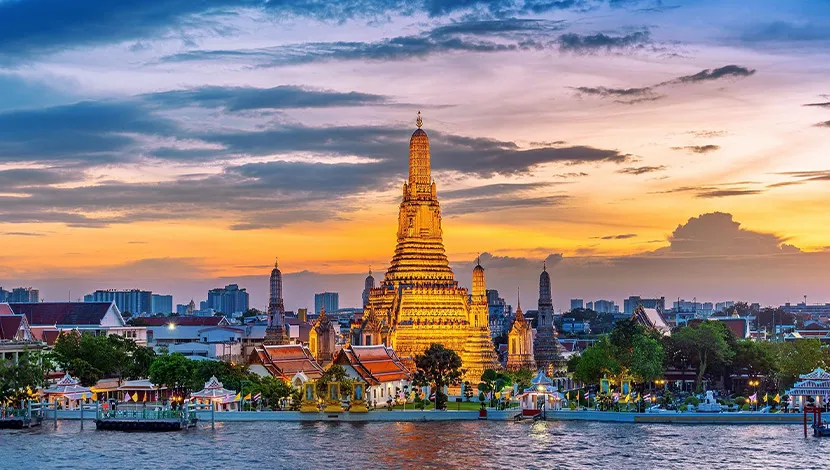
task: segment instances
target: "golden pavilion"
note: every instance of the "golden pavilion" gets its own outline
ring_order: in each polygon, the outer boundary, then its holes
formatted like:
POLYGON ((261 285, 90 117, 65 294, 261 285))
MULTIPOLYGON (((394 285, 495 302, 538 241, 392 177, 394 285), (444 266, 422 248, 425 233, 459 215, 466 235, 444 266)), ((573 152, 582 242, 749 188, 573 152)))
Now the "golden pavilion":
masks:
POLYGON ((396 249, 390 265, 380 286, 370 289, 362 323, 353 333, 353 343, 362 345, 385 344, 393 348, 409 370, 415 370, 414 357, 424 351, 433 343, 441 343, 461 356, 466 379, 477 384, 485 368, 497 368, 496 355, 490 338, 484 272, 479 264, 474 271, 472 296, 468 295, 467 289, 459 286, 449 265, 442 239, 441 215, 435 182, 431 179, 431 164, 429 138, 421 127, 423 123, 419 112, 417 120, 417 129, 411 136, 409 150, 409 176, 402 189, 402 200, 399 211, 396 249))

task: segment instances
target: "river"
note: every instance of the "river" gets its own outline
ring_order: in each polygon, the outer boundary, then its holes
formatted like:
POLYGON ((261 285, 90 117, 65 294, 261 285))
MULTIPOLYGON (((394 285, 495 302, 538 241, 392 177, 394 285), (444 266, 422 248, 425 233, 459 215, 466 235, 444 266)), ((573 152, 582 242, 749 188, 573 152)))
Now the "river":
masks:
POLYGON ((694 468, 701 470, 721 468, 738 469, 761 468, 827 468, 830 464, 830 441, 812 437, 804 438, 800 426, 778 425, 730 426, 629 424, 574 422, 514 423, 510 422, 342 423, 253 422, 217 423, 215 431, 202 424, 195 430, 158 434, 95 431, 93 422, 87 422, 82 432, 78 421, 59 421, 57 430, 50 421, 37 429, 18 431, 0 430, 0 469, 23 469, 267 469, 436 468, 496 469, 507 468, 607 468, 611 469, 694 468))

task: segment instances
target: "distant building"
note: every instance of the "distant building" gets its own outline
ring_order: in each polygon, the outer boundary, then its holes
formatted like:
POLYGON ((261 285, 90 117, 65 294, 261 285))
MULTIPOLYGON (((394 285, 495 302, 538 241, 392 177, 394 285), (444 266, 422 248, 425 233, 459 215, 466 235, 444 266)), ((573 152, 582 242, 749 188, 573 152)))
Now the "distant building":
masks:
POLYGON ((808 314, 815 319, 821 316, 826 316, 830 315, 830 303, 820 304, 806 304, 806 302, 801 302, 793 305, 788 302, 779 307, 784 311, 793 314, 808 314))
POLYGON ((115 302, 120 312, 129 312, 134 315, 148 314, 153 313, 152 306, 152 292, 137 289, 125 290, 109 289, 107 290, 98 290, 92 293, 84 296, 84 302, 115 302))
POLYGON ((570 308, 571 310, 578 309, 583 309, 584 307, 584 303, 583 299, 571 299, 570 302, 570 308))
POLYGON ((11 293, 11 292, 6 290, 1 287, 0 288, 0 303, 4 303, 8 302, 8 299, 11 293))
POLYGON ((6 291, 6 300, 0 300, 0 301, 12 303, 35 303, 40 302, 39 290, 28 287, 27 288, 19 287, 20 288, 15 288, 10 292, 6 291))
MULTIPOLYGON (((222 288, 216 288, 208 291, 207 308, 219 312, 229 315, 236 315, 245 312, 249 307, 249 296, 245 288, 240 289, 237 284, 230 284, 222 288)), ((207 309, 199 309, 203 311, 207 309)))
POLYGON ((368 304, 370 292, 375 286, 375 280, 370 269, 368 275, 365 280, 363 293, 362 294, 363 307, 366 307, 368 304))
POLYGON ((726 301, 722 302, 719 302, 715 304, 714 310, 717 312, 721 312, 735 305, 735 301, 726 301))
POLYGON ((615 302, 611 300, 597 300, 592 303, 592 307, 587 307, 599 313, 619 313, 619 306, 615 304, 615 302))
POLYGON ((339 293, 335 292, 324 292, 322 293, 315 294, 315 315, 319 315, 323 306, 327 312, 331 312, 339 310, 339 293))
POLYGON ((96 336, 105 335, 119 335, 133 340, 140 345, 146 345, 146 331, 144 327, 136 327, 127 325, 116 304, 111 302, 58 302, 12 303, 8 304, 14 314, 25 315, 26 319, 35 338, 39 338, 52 345, 58 334, 69 331, 77 331, 81 333, 89 333, 96 336))
POLYGON ((155 314, 159 313, 166 314, 173 312, 173 299, 172 295, 152 294, 151 303, 152 304, 151 313, 155 314))
POLYGON ((655 309, 661 312, 665 311, 665 297, 655 298, 642 298, 639 296, 631 296, 624 300, 624 313, 627 315, 633 315, 634 310, 639 306, 650 309, 655 309))
POLYGON ((510 309, 505 300, 499 296, 498 290, 492 289, 488 289, 486 292, 488 306, 489 324, 491 337, 495 337, 500 336, 506 332, 509 325, 508 320, 510 309))

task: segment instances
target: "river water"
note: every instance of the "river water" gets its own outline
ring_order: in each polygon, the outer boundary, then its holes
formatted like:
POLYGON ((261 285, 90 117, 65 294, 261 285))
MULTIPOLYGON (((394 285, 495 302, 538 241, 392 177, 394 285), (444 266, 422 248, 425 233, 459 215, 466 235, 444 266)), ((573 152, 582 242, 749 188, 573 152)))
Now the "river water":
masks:
POLYGON ((715 469, 830 468, 830 439, 804 438, 802 427, 785 425, 721 426, 697 425, 659 425, 576 422, 514 423, 510 422, 340 423, 291 423, 283 422, 217 423, 215 431, 201 423, 198 429, 172 433, 126 433, 95 430, 92 422, 86 423, 82 432, 78 421, 59 421, 57 430, 50 421, 37 429, 18 431, 0 430, 0 469, 232 469, 289 469, 453 468, 476 469, 529 468, 594 468, 623 469, 678 468, 715 469))

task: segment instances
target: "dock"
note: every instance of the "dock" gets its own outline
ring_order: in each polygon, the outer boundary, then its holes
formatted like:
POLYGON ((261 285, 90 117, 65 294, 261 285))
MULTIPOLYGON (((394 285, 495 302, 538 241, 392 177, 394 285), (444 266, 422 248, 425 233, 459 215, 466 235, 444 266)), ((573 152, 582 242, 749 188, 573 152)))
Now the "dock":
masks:
POLYGON ((187 410, 144 410, 112 410, 98 413, 95 422, 97 430, 145 432, 160 432, 181 431, 195 426, 197 421, 195 412, 187 410))

